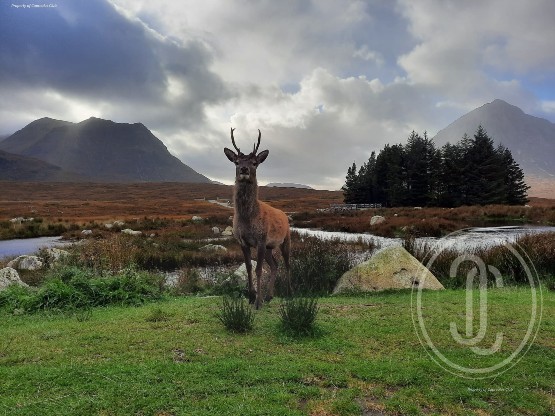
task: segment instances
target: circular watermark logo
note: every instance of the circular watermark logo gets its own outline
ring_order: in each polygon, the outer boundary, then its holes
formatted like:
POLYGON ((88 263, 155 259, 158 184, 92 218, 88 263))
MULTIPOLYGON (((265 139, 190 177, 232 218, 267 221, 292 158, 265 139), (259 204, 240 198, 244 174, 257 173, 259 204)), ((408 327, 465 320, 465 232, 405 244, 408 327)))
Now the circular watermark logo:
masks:
POLYGON ((494 377, 506 371, 518 363, 530 348, 538 332, 542 313, 542 293, 537 273, 527 253, 517 244, 508 242, 505 234, 490 232, 487 238, 495 244, 488 248, 474 237, 471 242, 468 233, 462 230, 428 244, 425 248, 426 254, 422 263, 426 266, 411 293, 411 311, 415 331, 422 345, 430 357, 445 370, 460 377, 476 379, 494 377), (442 304, 438 309, 436 297, 431 291, 423 291, 428 270, 442 276, 448 275, 450 280, 466 290, 455 290, 447 297, 442 297, 442 304), (515 289, 509 288, 517 281, 521 287, 524 283, 526 290, 518 289, 518 296, 510 295, 515 289))

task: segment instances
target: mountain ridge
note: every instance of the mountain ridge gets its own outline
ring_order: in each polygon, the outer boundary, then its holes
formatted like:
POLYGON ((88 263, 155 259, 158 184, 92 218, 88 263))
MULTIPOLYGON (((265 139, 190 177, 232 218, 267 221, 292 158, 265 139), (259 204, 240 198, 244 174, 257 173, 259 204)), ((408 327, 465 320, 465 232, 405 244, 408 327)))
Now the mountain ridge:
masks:
POLYGON ((48 163, 38 159, 18 155, 6 152, 0 150, 0 181, 15 181, 19 182, 26 181, 43 181, 66 182, 80 182, 85 179, 79 175, 72 172, 68 172, 57 166, 48 163))
POLYGON ((19 155, 38 159, 59 167, 66 171, 74 172, 92 181, 111 182, 196 182, 209 183, 210 179, 192 169, 170 153, 165 145, 147 128, 141 123, 119 123, 94 117, 75 123, 45 117, 32 122, 6 139, 0 142, 0 150, 19 155))
POLYGON ((453 144, 459 141, 465 133, 472 138, 480 124, 494 141, 496 145, 501 144, 509 149, 527 176, 531 175, 548 178, 555 178, 555 162, 553 158, 555 151, 555 124, 545 119, 527 114, 518 107, 499 99, 495 99, 465 114, 437 133, 433 139, 437 146, 442 146, 448 142, 453 144))

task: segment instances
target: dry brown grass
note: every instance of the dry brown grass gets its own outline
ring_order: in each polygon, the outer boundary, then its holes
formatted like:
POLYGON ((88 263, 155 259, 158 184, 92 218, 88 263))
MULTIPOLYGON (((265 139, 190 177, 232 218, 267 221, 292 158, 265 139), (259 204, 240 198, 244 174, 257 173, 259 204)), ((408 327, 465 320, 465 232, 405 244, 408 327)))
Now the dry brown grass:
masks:
MULTIPOLYGON (((16 217, 39 217, 47 219, 55 219, 62 218, 74 221, 87 222, 93 220, 129 219, 155 216, 178 219, 190 219, 193 215, 208 216, 229 216, 232 210, 206 201, 213 199, 230 199, 232 194, 232 186, 208 184, 169 183, 113 184, 28 183, 0 182, 0 219, 8 219, 16 217)), ((290 188, 274 188, 260 187, 260 198, 287 212, 310 210, 327 207, 332 203, 342 203, 342 192, 310 190, 290 188)))
POLYGON ((107 238, 99 239, 89 239, 81 245, 80 249, 77 254, 79 263, 101 274, 106 271, 116 273, 121 270, 134 264, 134 259, 139 249, 128 236, 116 234, 107 238))
POLYGON ((520 225, 526 224, 533 225, 555 225, 555 200, 537 199, 532 199, 529 207, 519 206, 490 205, 484 206, 465 206, 451 209, 435 207, 418 209, 411 207, 384 208, 342 213, 320 212, 307 213, 295 216, 295 225, 300 227, 319 228, 326 230, 360 233, 368 232, 377 235, 388 237, 400 236, 409 234, 419 236, 429 236, 438 237, 460 229, 479 226, 520 225), (370 226, 370 218, 375 215, 381 215, 387 219, 384 223, 370 226))
MULTIPOLYGON (((178 233, 184 238, 200 238, 210 236, 210 226, 226 227, 234 210, 207 201, 213 199, 231 199, 232 186, 209 184, 166 183, 116 184, 25 183, 0 182, 0 221, 16 217, 38 217, 49 223, 77 224, 80 228, 91 227, 101 235, 102 223, 122 219, 130 228, 143 230, 147 222, 163 218, 169 221, 147 229, 156 234, 178 233), (208 219, 203 225, 183 224, 182 221, 190 220, 195 214, 208 219)), ((285 212, 294 213, 294 226, 361 233, 365 232, 388 237, 405 235, 430 236, 440 236, 459 229, 476 226, 537 224, 555 225, 555 200, 536 198, 531 198, 529 207, 496 205, 449 208, 431 208, 415 209, 411 207, 375 209, 345 213, 328 213, 315 211, 343 201, 342 191, 324 191, 289 188, 260 187, 260 198, 285 212), (370 218, 374 215, 386 216, 386 222, 370 227, 370 218)), ((75 238, 80 233, 80 229, 73 232, 75 238)))

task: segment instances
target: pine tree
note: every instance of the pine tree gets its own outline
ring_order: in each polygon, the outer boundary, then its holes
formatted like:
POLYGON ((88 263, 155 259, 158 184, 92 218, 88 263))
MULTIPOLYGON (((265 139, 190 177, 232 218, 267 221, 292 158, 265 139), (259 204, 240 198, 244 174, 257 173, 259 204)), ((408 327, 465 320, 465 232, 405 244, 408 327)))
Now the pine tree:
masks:
POLYGON ((529 188, 524 181, 524 175, 518 164, 514 160, 510 151, 502 146, 494 148, 492 140, 482 126, 478 126, 477 130, 472 139, 465 134, 459 142, 453 145, 448 143, 439 150, 424 132, 423 137, 413 131, 409 137, 406 145, 387 145, 376 155, 373 151, 367 162, 362 165, 358 171, 355 162, 348 170, 345 184, 343 188, 345 203, 381 203, 386 206, 397 206, 412 205, 425 206, 438 205, 452 207, 463 205, 508 204, 523 204, 527 202, 527 192, 529 188))
POLYGON ((471 205, 500 204, 504 202, 504 198, 506 191, 503 163, 501 155, 497 152, 493 145, 493 139, 489 137, 481 125, 480 125, 464 154, 463 158, 466 163, 463 172, 463 176, 466 182, 466 199, 464 203, 471 205))
POLYGON ((422 137, 413 131, 409 137, 407 143, 404 147, 405 164, 407 193, 404 202, 405 205, 416 205, 420 206, 437 204, 438 196, 438 186, 440 167, 440 155, 436 149, 434 143, 427 137, 427 133, 422 137))
POLYGON ((505 186, 506 188, 505 203, 511 205, 525 205, 528 201, 527 192, 530 187, 524 182, 524 173, 518 164, 514 159, 509 149, 499 146, 498 152, 502 155, 502 159, 504 163, 505 173, 505 186))
POLYGON ((376 159, 376 172, 377 198, 379 202, 386 206, 399 206, 403 205, 406 192, 406 188, 404 156, 403 145, 386 145, 382 151, 378 155, 376 159))
POLYGON ((461 144, 452 145, 448 143, 441 148, 441 159, 438 186, 438 204, 442 206, 451 207, 456 207, 462 205, 462 202, 465 197, 464 191, 465 185, 465 180, 463 174, 464 169, 462 156, 464 149, 461 144))
POLYGON ((356 198, 356 195, 358 186, 357 185, 358 181, 357 170, 355 162, 353 162, 352 166, 348 168, 345 184, 342 188, 344 195, 344 203, 355 203, 353 202, 356 198))
POLYGON ((359 172, 360 177, 362 198, 362 203, 376 203, 376 155, 374 151, 372 151, 371 155, 367 162, 364 165, 364 169, 359 172))

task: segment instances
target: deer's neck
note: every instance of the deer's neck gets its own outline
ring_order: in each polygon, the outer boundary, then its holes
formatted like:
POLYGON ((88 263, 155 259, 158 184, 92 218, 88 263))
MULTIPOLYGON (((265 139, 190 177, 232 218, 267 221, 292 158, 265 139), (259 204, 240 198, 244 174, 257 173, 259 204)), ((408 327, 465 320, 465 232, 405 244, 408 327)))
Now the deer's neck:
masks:
POLYGON ((242 221, 249 221, 257 215, 259 210, 258 199, 258 186, 256 180, 252 183, 242 182, 236 182, 234 190, 234 201, 235 211, 242 221))

